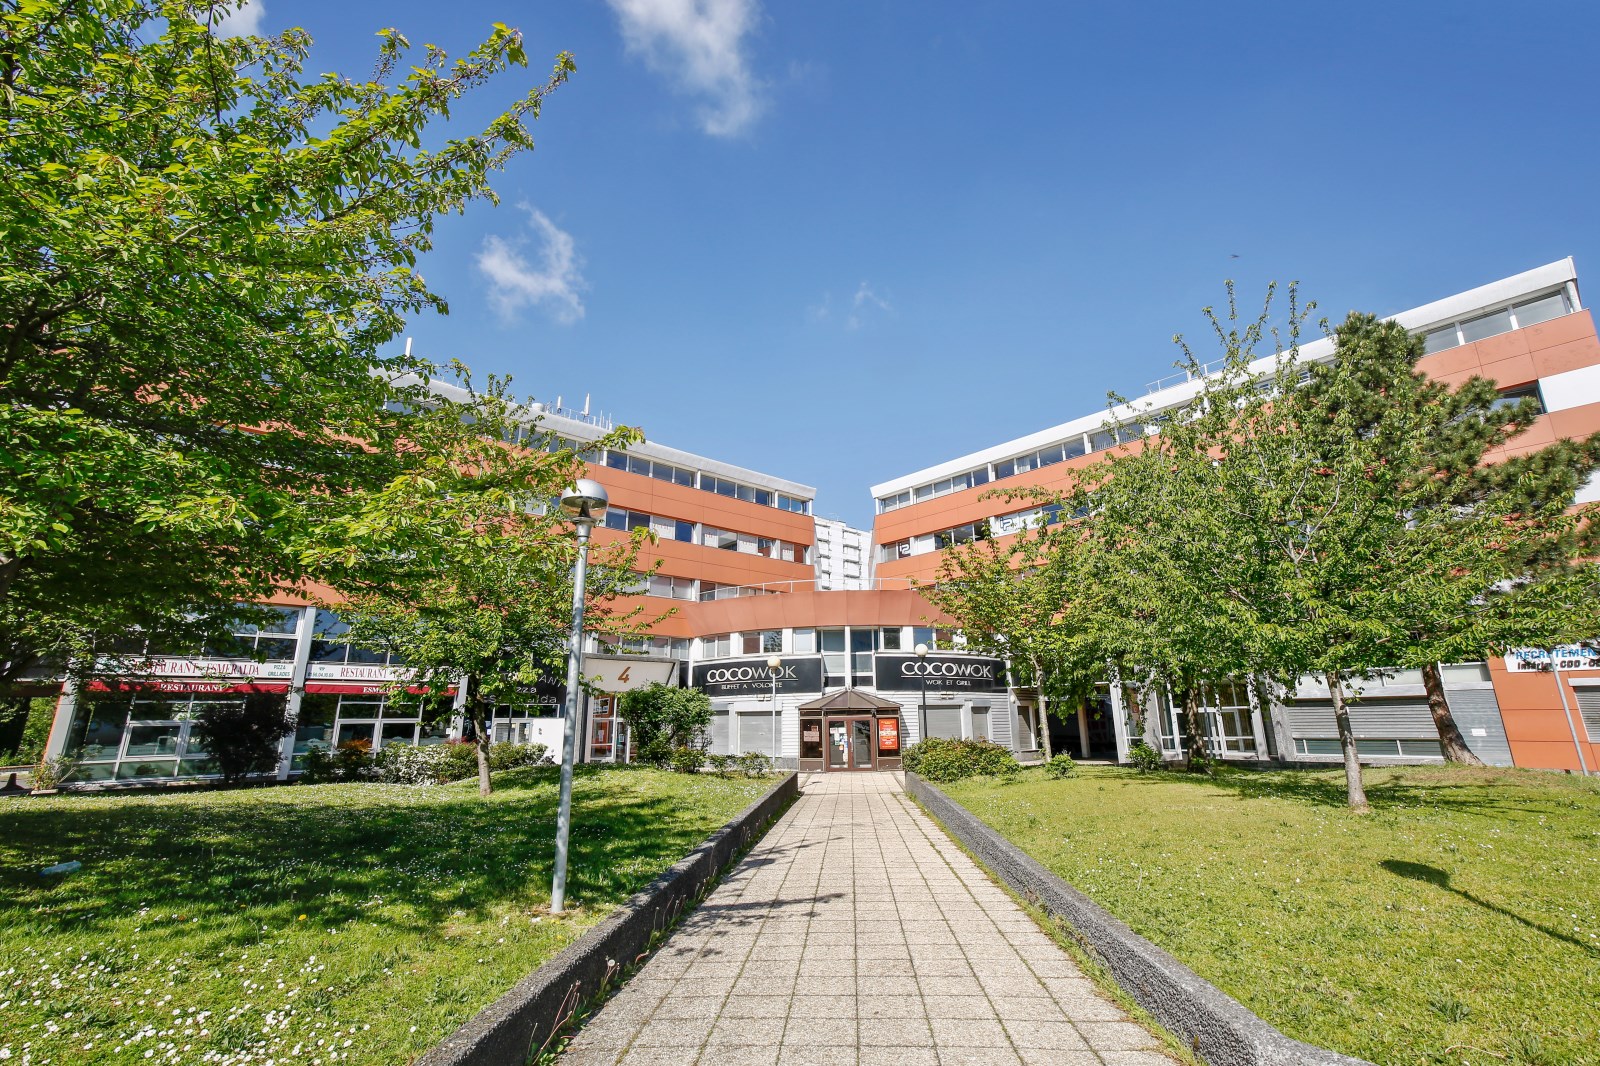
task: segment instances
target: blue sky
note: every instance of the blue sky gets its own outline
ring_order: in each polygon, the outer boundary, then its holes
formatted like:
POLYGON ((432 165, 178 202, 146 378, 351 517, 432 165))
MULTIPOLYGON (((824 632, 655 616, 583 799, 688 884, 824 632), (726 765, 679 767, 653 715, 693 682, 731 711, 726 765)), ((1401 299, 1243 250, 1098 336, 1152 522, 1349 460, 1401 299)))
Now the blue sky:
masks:
POLYGON ((1293 280, 1335 320, 1352 308, 1389 314, 1572 254, 1581 271, 1598 270, 1594 42, 1600 38, 1600 5, 1581 0, 1525 7, 1469 0, 1330 4, 1149 2, 1141 4, 719 0, 254 1, 263 31, 303 25, 317 41, 311 69, 366 73, 380 26, 462 54, 498 20, 522 29, 533 66, 480 90, 455 120, 482 123, 570 49, 579 67, 533 129, 539 145, 498 178, 504 203, 442 220, 423 272, 452 310, 412 324, 418 352, 513 376, 521 393, 592 404, 661 442, 818 486, 818 512, 870 525, 870 484, 1102 408, 1108 388, 1132 395, 1171 371, 1175 331, 1205 340, 1201 307, 1221 301, 1228 277, 1253 304, 1271 280, 1293 280))

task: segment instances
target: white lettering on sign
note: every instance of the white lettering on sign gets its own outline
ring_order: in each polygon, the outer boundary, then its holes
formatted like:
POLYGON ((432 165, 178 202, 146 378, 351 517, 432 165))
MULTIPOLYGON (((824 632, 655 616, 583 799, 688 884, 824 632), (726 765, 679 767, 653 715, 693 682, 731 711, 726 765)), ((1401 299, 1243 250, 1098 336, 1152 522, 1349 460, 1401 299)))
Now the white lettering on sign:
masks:
POLYGON ((1509 672, 1549 671, 1553 664, 1561 670, 1589 670, 1600 669, 1600 649, 1576 644, 1558 647, 1552 650, 1536 649, 1514 649, 1504 657, 1509 672))
POLYGON ((986 663, 946 661, 925 661, 911 660, 901 664, 901 675, 909 677, 925 676, 932 677, 958 677, 991 680, 995 678, 994 665, 986 663))
MULTIPOLYGON (((719 667, 707 671, 704 680, 705 684, 721 684, 759 680, 771 682, 774 678, 774 670, 765 666, 739 666, 719 667)), ((785 665, 776 670, 776 681, 798 680, 798 674, 792 666, 785 665)))

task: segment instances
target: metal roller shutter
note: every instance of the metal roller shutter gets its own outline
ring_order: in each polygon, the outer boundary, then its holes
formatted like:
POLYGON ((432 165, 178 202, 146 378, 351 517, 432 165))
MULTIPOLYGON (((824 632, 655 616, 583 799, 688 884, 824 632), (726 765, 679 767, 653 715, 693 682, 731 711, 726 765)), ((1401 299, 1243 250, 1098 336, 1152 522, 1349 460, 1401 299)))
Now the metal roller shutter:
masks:
POLYGON ((1579 710, 1590 742, 1600 743, 1600 689, 1587 688, 1575 688, 1579 710))
POLYGON ((987 707, 974 707, 971 712, 972 726, 972 734, 974 738, 994 739, 990 730, 989 711, 987 707))
POLYGON ((738 727, 739 750, 741 754, 759 753, 773 755, 773 740, 772 717, 768 714, 737 714, 738 727))
MULTIPOLYGON (((1363 737, 1437 740, 1437 731, 1426 701, 1413 699, 1391 700, 1368 699, 1348 705, 1352 731, 1358 739, 1363 737)), ((1295 737, 1338 737, 1331 700, 1299 700, 1287 707, 1291 728, 1295 737)))
MULTIPOLYGON (((1489 765, 1508 766, 1514 765, 1497 699, 1493 690, 1486 689, 1445 690, 1452 712, 1470 750, 1489 765), (1481 730, 1485 735, 1476 736, 1474 730, 1481 730)), ((1596 711, 1600 714, 1600 702, 1596 711)))
POLYGON ((729 724, 729 712, 721 709, 713 714, 708 730, 709 750, 710 754, 722 755, 731 754, 729 724))
POLYGON ((927 707, 924 736, 951 739, 960 739, 962 735, 960 707, 927 707))

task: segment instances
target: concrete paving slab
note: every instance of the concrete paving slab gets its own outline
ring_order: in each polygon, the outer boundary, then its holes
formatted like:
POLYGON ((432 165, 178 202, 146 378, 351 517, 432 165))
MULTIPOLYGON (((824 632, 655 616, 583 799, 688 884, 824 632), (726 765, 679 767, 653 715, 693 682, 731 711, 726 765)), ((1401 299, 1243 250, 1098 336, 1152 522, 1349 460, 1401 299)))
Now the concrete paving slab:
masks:
POLYGON ((1097 991, 1073 961, 906 797, 893 774, 814 774, 803 780, 801 798, 614 998, 580 1031, 562 1057, 561 1066, 1139 1066, 1173 1066, 1158 1040, 1097 991))

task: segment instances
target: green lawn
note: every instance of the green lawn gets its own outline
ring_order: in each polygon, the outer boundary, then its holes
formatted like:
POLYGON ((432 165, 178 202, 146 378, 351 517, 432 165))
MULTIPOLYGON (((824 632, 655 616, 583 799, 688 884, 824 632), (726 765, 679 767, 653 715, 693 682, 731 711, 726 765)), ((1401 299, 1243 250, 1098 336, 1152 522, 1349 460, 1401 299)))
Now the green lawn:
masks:
POLYGON ((1221 772, 1216 779, 1082 767, 1075 778, 1055 782, 1033 769, 1010 784, 980 781, 947 786, 948 793, 1069 882, 1289 1035, 1382 1064, 1600 1064, 1600 790, 1592 780, 1531 771, 1436 768, 1369 770, 1370 816, 1354 815, 1343 807, 1342 772, 1221 772))
POLYGON ((431 1046, 770 788, 771 781, 677 775, 643 768, 580 768, 574 792, 574 826, 567 916, 547 915, 557 781, 555 768, 526 768, 497 775, 494 797, 481 802, 474 783, 435 787, 354 784, 138 796, 67 796, 0 802, 0 1058, 8 1066, 78 1063, 403 1063, 431 1046), (84 863, 81 872, 45 880, 39 869, 72 858, 84 863))

